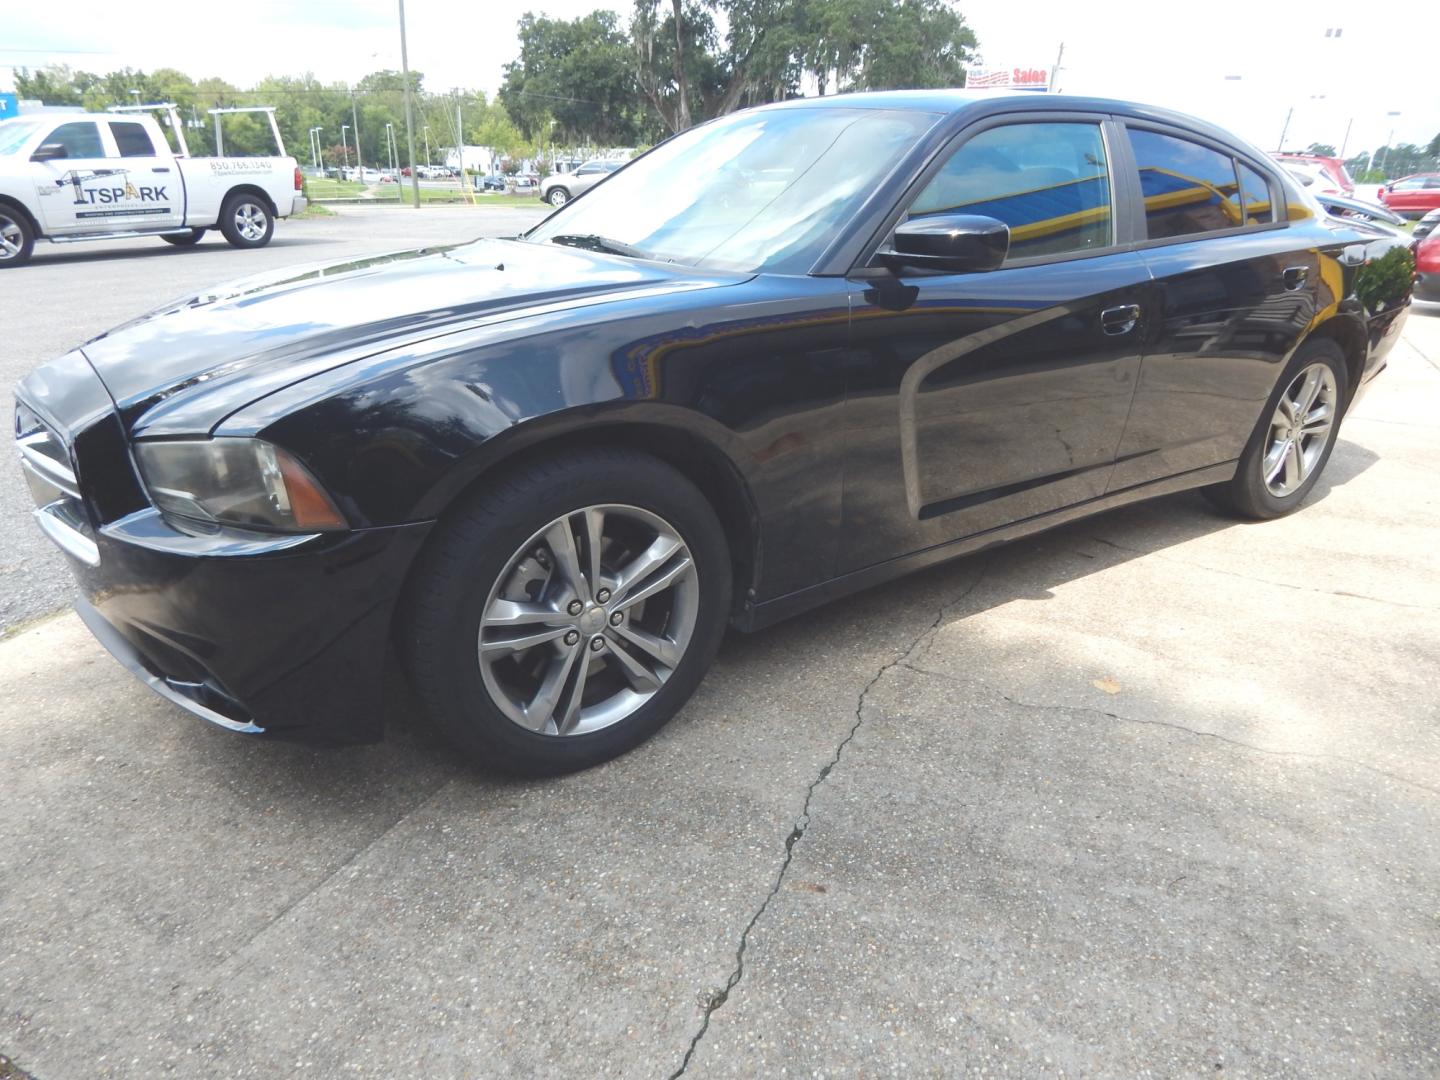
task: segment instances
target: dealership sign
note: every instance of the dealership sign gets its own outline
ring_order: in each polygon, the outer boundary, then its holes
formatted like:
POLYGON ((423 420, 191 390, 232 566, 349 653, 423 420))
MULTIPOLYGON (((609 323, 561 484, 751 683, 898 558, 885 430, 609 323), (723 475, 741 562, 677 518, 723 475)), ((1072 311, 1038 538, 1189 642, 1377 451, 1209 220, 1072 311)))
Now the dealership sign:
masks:
POLYGON ((14 93, 0 93, 0 120, 7 119, 18 115, 18 95, 14 93))
POLYGON ((1023 90, 1046 92, 1049 88, 1049 69, 1037 67, 1014 67, 1010 68, 966 68, 966 88, 981 89, 1023 90))

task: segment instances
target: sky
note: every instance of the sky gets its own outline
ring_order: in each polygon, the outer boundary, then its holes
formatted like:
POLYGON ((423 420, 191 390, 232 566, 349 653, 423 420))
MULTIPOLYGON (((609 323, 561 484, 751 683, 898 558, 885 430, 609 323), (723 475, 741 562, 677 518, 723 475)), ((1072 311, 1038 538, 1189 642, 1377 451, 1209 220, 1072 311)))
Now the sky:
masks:
MULTIPOLYGON (((1051 67, 1063 42, 1064 58, 1056 87, 1064 93, 1118 97, 1175 108, 1215 122, 1267 149, 1275 149, 1291 109, 1284 147, 1295 150, 1316 141, 1340 145, 1350 124, 1347 155, 1393 140, 1426 143, 1440 130, 1440 87, 1424 55, 1434 42, 1405 30, 1431 22, 1434 0, 1393 0, 1362 16, 1353 0, 1307 0, 1288 4, 1142 3, 1130 0, 957 0, 956 5, 977 34, 987 67, 1051 67)), ((198 77, 214 74, 244 86, 268 74, 313 73, 323 81, 352 81, 377 68, 400 66, 396 0, 248 0, 239 19, 235 5, 204 0, 149 7, 143 20, 112 0, 67 0, 49 5, 11 1, 0 29, 0 90, 11 89, 11 68, 59 62, 94 71, 172 66, 198 77)), ((463 87, 494 92, 518 50, 514 23, 526 9, 568 19, 602 6, 628 15, 629 0, 407 0, 409 60, 432 91, 463 87)))

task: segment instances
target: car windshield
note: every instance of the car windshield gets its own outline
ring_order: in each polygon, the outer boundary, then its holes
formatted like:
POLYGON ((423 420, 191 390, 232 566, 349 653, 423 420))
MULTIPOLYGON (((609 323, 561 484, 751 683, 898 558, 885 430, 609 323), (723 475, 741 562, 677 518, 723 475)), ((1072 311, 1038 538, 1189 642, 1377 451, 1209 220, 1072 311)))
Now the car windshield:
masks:
POLYGON ((37 129, 39 125, 37 121, 17 120, 0 122, 0 157, 16 153, 37 129))
POLYGON ((790 107, 735 114, 677 135, 556 212, 525 236, 531 241, 560 243, 716 269, 804 274, 835 234, 938 117, 917 111, 790 107))

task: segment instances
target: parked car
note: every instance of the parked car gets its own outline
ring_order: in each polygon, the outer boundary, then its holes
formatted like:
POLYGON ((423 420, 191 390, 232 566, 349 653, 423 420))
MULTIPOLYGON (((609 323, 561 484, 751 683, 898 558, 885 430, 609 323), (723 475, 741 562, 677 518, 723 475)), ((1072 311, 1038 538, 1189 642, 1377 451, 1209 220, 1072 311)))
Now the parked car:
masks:
POLYGON ((1440 209, 1428 211, 1416 224, 1412 234, 1415 240, 1421 240, 1432 234, 1440 224, 1440 209))
POLYGON ((1342 159, 1335 157, 1297 153, 1275 153, 1271 156, 1285 165, 1316 176, 1321 179, 1322 191, 1347 196, 1353 194, 1355 185, 1342 159))
POLYGON ((1393 226, 1401 227, 1407 223, 1405 219, 1382 205, 1362 200, 1328 193, 1318 194, 1311 189, 1311 194, 1327 213, 1337 217, 1384 223, 1393 226))
POLYGON ((475 190, 503 192, 507 189, 507 179, 503 174, 497 173, 475 178, 475 190))
POLYGON ((1430 211, 1440 207, 1440 173, 1425 173, 1408 176, 1387 184, 1380 189, 1380 199, 1388 207, 1408 218, 1419 218, 1430 211))
POLYGON ((597 160, 586 163, 571 173, 552 174, 540 182, 540 198, 554 207, 563 206, 569 201, 597 184, 621 168, 626 163, 610 160, 597 160))
MULTIPOLYGON (((36 242, 71 243, 87 240, 152 236, 177 247, 194 246, 209 229, 218 229, 233 247, 254 248, 269 243, 277 220, 304 210, 303 176, 293 157, 188 157, 188 152, 174 153, 156 119, 147 113, 123 111, 110 113, 39 114, 0 121, 0 269, 20 267, 30 260, 36 242)), ((172 125, 183 140, 183 129, 171 108, 172 125)))
POLYGON ((1431 302, 1440 302, 1440 232, 1431 231, 1419 244, 1416 250, 1416 274, 1414 295, 1418 299, 1431 302))
POLYGON ((1408 238, 1319 213, 1266 154, 1210 125, 1159 109, 1100 99, 930 91, 807 98, 727 115, 669 139, 523 235, 300 270, 290 267, 181 300, 90 341, 33 373, 19 386, 15 428, 41 527, 64 551, 79 581, 78 611, 105 647, 153 689, 220 726, 253 735, 358 742, 381 736, 384 656, 395 642, 427 711, 463 752, 518 773, 549 773, 593 765, 639 744, 673 716, 699 684, 728 624, 749 631, 925 566, 1147 497, 1196 487, 1239 517, 1272 518, 1298 510, 1322 473, 1345 414, 1383 368, 1408 312, 1413 265, 1408 238), (768 179, 754 190, 722 174, 717 159, 768 179))

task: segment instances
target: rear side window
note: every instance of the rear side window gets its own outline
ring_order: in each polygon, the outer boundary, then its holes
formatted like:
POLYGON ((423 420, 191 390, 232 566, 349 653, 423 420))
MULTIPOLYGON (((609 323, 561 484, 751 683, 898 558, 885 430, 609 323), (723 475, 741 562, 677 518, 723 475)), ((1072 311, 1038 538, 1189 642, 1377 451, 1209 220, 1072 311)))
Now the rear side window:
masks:
POLYGON ((1244 224, 1239 197, 1235 165, 1231 157, 1185 139, 1149 131, 1130 129, 1130 137, 1139 170, 1149 239, 1157 239, 1191 235, 1232 228, 1244 224))
POLYGON ((154 157, 155 151, 150 137, 143 124, 124 122, 111 122, 111 130, 121 157, 154 157))
POLYGON ((1097 122, 1037 122, 1006 125, 985 130, 962 144, 910 206, 910 218, 943 213, 975 214, 995 218, 1009 225, 1011 233, 1010 259, 1070 253, 1107 247, 1112 243, 1110 180, 1103 138, 1097 122))
POLYGON ((60 125, 47 137, 43 140, 43 144, 59 143, 65 150, 65 158, 99 158, 105 156, 97 124, 93 122, 73 122, 60 125))
POLYGON ((1273 222, 1274 217, 1270 191, 1268 182, 1264 176, 1254 169, 1242 163, 1239 167, 1245 213, 1245 224, 1265 224, 1273 222))

